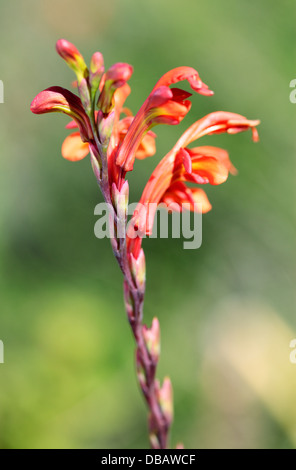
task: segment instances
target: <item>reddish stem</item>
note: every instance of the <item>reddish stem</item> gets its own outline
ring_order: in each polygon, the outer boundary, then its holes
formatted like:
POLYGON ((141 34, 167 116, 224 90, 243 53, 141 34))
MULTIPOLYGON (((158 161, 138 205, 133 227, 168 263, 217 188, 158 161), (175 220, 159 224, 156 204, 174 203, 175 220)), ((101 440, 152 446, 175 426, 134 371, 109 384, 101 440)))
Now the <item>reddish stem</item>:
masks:
MULTIPOLYGON (((156 379, 156 374, 157 360, 151 356, 146 345, 143 333, 143 314, 144 294, 144 290, 139 290, 133 278, 128 257, 126 242, 126 238, 116 239, 117 245, 117 250, 113 245, 113 251, 124 277, 124 283, 131 299, 132 308, 126 305, 126 309, 128 318, 136 344, 136 364, 138 372, 138 381, 149 410, 149 416, 148 420, 149 430, 150 444, 153 449, 166 449, 168 445, 168 436, 170 424, 162 411, 159 403, 158 394, 159 385, 156 379), (139 369, 143 370, 144 380, 140 380, 139 375, 139 369)), ((115 233, 117 233, 117 225, 126 221, 119 220, 111 198, 109 181, 107 156, 102 147, 96 130, 95 121, 91 119, 92 128, 96 144, 102 164, 100 186, 104 198, 112 212, 115 229, 115 233)))

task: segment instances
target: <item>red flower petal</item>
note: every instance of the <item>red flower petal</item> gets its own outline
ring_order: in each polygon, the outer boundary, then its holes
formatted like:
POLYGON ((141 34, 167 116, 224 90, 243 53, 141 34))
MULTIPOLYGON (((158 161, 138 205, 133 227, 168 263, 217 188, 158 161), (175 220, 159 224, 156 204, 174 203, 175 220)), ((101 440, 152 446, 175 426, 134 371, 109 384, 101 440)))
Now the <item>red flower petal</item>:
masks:
POLYGON ((204 190, 200 188, 188 188, 185 184, 180 182, 175 182, 177 183, 172 184, 162 197, 161 202, 165 203, 169 208, 177 211, 181 211, 183 203, 189 204, 192 211, 196 210, 196 206, 193 204, 201 204, 202 208, 202 213, 206 213, 210 211, 212 207, 210 203, 204 190))
POLYGON ((153 90, 163 85, 168 86, 172 84, 176 83, 180 81, 187 80, 193 90, 201 94, 209 96, 213 95, 213 91, 209 90, 207 85, 204 84, 200 78, 198 72, 194 69, 190 67, 185 66, 181 66, 171 70, 162 76, 155 86, 153 90))
POLYGON ((197 121, 191 126, 187 130, 178 141, 175 147, 187 147, 192 142, 205 135, 217 134, 225 132, 233 134, 251 129, 253 134, 253 140, 258 142, 258 134, 256 128, 256 126, 260 124, 260 120, 249 120, 245 117, 238 114, 227 112, 218 111, 209 114, 197 121))
POLYGON ((228 152, 224 149, 218 147, 210 146, 198 146, 200 147, 190 148, 192 149, 187 149, 190 155, 193 156, 193 155, 200 156, 213 157, 222 163, 228 170, 231 174, 235 175, 237 174, 237 170, 231 162, 229 158, 229 156, 228 152))

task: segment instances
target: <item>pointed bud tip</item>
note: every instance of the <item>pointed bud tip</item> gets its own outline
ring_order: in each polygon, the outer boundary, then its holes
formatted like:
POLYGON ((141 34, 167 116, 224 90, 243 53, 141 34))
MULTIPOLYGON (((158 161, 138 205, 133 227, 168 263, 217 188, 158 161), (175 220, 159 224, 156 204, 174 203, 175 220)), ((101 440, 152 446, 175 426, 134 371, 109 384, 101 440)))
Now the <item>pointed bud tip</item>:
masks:
POLYGON ((145 256, 143 249, 141 248, 139 251, 137 258, 134 257, 133 253, 130 254, 131 265, 133 277, 139 289, 142 290, 145 288, 146 275, 145 256))
POLYGON ((127 179, 122 186, 120 193, 121 191, 121 195, 123 195, 128 196, 129 194, 129 185, 127 179))
POLYGON ((88 75, 88 70, 83 57, 79 51, 73 44, 68 41, 64 39, 59 39, 56 44, 56 50, 60 56, 64 59, 67 64, 75 73, 77 77, 78 85, 84 77, 88 75))
POLYGON ((173 419, 173 391, 171 381, 169 377, 165 377, 163 383, 162 387, 158 390, 158 396, 160 405, 163 413, 169 423, 171 423, 173 419))
POLYGON ((104 67, 104 62, 103 55, 99 52, 95 52, 92 56, 91 60, 90 67, 91 72, 96 72, 100 69, 104 67))
POLYGON ((81 56, 81 55, 77 48, 70 42, 65 39, 59 39, 56 44, 56 50, 61 57, 66 60, 75 60, 77 56, 81 56))
POLYGON ((157 317, 154 317, 152 321, 152 325, 150 329, 145 325, 143 325, 143 334, 147 349, 153 359, 157 362, 159 358, 160 354, 160 327, 159 322, 157 317))
POLYGON ((113 82, 121 81, 125 82, 129 80, 133 72, 133 68, 130 64, 124 63, 115 63, 115 64, 111 66, 107 72, 106 77, 106 81, 109 80, 115 81, 113 82))

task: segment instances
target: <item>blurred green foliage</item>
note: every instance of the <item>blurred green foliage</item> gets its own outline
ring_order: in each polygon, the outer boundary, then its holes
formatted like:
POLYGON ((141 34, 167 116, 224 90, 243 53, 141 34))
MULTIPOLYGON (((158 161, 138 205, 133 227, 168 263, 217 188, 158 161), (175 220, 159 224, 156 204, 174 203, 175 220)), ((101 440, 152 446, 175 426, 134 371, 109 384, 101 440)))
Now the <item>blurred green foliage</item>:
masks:
POLYGON ((214 209, 203 218, 203 245, 198 251, 183 250, 181 240, 145 240, 148 276, 145 316, 148 325, 154 315, 159 316, 162 330, 162 354, 158 376, 171 375, 175 396, 175 419, 171 442, 184 441, 186 447, 273 447, 290 448, 296 446, 296 424, 280 406, 284 400, 287 407, 294 408, 296 366, 289 363, 289 341, 283 353, 282 362, 272 354, 274 342, 287 336, 272 335, 269 328, 281 321, 289 339, 296 337, 295 312, 295 106, 289 102, 289 83, 295 76, 295 3, 291 0, 281 2, 230 0, 185 0, 181 2, 121 0, 63 0, 23 0, 8 2, 0 1, 0 79, 4 81, 5 103, 0 105, 0 257, 1 301, 0 336, 5 348, 5 363, 0 365, 0 448, 122 448, 147 447, 146 411, 136 385, 133 360, 134 349, 122 302, 122 278, 110 251, 108 240, 97 240, 93 233, 95 205, 101 200, 88 160, 72 165, 59 156, 67 119, 57 115, 37 117, 30 113, 29 105, 36 93, 51 85, 67 86, 73 79, 71 72, 55 53, 54 44, 60 36, 74 42, 88 60, 96 49, 103 52, 107 66, 122 60, 135 66, 128 105, 135 113, 159 77, 169 69, 181 65, 195 66, 203 80, 216 92, 212 98, 192 96, 192 111, 178 127, 157 127, 157 156, 137 164, 129 179, 131 184, 131 200, 136 201, 154 166, 193 121, 212 111, 223 110, 240 113, 251 119, 261 119, 259 144, 252 144, 250 133, 233 136, 214 136, 203 139, 201 145, 212 144, 227 148, 239 174, 220 187, 206 188, 214 209), (257 331, 264 332, 271 351, 265 363, 258 355, 259 373, 250 378, 248 374, 257 362, 256 356, 246 372, 235 361, 247 359, 253 341, 258 346, 263 338, 257 331), (230 357, 219 345, 222 339, 232 346, 230 357), (261 388, 256 385, 261 376, 267 378, 261 388), (244 349, 236 341, 243 334, 244 349), (281 367, 288 368, 283 379, 281 367))

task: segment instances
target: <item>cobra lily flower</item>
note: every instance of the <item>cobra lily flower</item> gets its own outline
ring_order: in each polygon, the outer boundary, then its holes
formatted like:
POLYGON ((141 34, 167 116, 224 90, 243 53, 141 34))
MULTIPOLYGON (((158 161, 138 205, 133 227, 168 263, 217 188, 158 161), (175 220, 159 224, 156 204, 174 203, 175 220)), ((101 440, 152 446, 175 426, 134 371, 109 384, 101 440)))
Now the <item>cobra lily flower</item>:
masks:
POLYGON ((92 139, 92 132, 89 119, 84 110, 80 98, 70 91, 61 87, 55 86, 47 89, 38 94, 31 103, 31 111, 36 114, 43 114, 53 112, 62 112, 74 119, 80 131, 81 139, 84 143, 92 139))
POLYGON ((145 187, 138 205, 133 216, 133 223, 128 233, 130 237, 128 241, 129 251, 137 258, 141 244, 140 239, 143 235, 152 235, 154 217, 157 206, 161 203, 165 203, 173 210, 182 210, 182 204, 187 203, 192 211, 197 210, 196 204, 201 204, 203 214, 211 210, 211 205, 204 190, 200 188, 188 187, 186 183, 219 185, 227 180, 229 173, 236 174, 236 170, 229 158, 227 151, 218 147, 206 146, 190 148, 186 146, 202 136, 224 132, 233 134, 251 129, 254 141, 258 141, 258 135, 256 127, 260 121, 252 121, 240 115, 226 112, 214 112, 197 121, 182 135, 174 147, 158 164, 145 187), (137 230, 138 236, 132 236, 131 230, 137 230))
POLYGON ((126 136, 122 144, 119 149, 116 160, 117 165, 123 167, 124 171, 132 171, 136 153, 144 135, 153 127, 158 124, 165 124, 176 125, 183 119, 190 109, 192 103, 186 98, 190 98, 191 94, 178 88, 169 88, 170 85, 183 80, 187 80, 193 90, 203 95, 209 96, 213 93, 201 80, 196 70, 189 67, 178 67, 163 75, 157 83, 148 97, 139 110, 130 126, 126 136))

